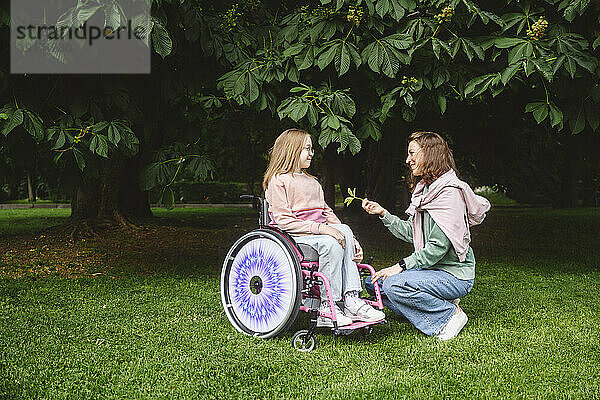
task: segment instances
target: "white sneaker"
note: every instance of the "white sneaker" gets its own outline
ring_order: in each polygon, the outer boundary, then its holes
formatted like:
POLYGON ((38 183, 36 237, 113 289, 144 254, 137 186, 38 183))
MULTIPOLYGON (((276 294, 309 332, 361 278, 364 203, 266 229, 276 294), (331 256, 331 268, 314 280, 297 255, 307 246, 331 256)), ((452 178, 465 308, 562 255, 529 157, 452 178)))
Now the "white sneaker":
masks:
POLYGON ((349 317, 354 321, 373 322, 379 321, 385 319, 385 313, 372 307, 372 306, 366 303, 363 299, 357 298, 347 302, 344 307, 344 314, 349 317))
MULTIPOLYGON (((334 308, 338 327, 344 326, 352 324, 352 319, 344 315, 344 314, 336 302, 334 308)), ((332 319, 324 316, 319 315, 317 319, 317 327, 328 327, 332 328, 334 327, 332 319)), ((329 306, 327 301, 322 301, 318 312, 331 313, 329 306)))
POLYGON ((457 310, 456 311, 449 321, 442 329, 438 335, 437 334, 438 339, 444 341, 452 339, 458 335, 469 319, 458 305, 456 306, 457 310))

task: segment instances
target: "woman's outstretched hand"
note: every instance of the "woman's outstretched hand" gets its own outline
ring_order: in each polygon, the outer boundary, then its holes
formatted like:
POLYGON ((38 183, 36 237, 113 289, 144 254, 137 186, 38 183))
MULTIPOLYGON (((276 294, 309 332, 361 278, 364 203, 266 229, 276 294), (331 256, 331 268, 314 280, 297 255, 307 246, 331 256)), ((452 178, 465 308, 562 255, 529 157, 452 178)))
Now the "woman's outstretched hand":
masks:
POLYGON ((379 279, 381 278, 383 283, 386 279, 391 276, 399 273, 403 271, 403 269, 397 262, 396 264, 392 266, 375 272, 373 276, 372 281, 375 282, 379 279))
POLYGON ((366 198, 362 200, 362 206, 364 210, 370 214, 376 214, 381 216, 385 216, 386 211, 381 205, 374 201, 371 201, 366 198))

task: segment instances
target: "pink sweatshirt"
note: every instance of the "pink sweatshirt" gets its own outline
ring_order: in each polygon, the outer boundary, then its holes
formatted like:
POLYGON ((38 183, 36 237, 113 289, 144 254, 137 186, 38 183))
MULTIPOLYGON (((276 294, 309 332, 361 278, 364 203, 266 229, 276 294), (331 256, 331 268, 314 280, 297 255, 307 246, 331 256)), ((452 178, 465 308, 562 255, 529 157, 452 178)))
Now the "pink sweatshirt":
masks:
POLYGON ((268 188, 265 192, 265 197, 269 205, 269 215, 279 228, 291 234, 307 235, 319 233, 319 224, 337 224, 341 223, 333 211, 325 202, 322 188, 316 179, 303 173, 288 173, 273 176, 269 182, 268 188))

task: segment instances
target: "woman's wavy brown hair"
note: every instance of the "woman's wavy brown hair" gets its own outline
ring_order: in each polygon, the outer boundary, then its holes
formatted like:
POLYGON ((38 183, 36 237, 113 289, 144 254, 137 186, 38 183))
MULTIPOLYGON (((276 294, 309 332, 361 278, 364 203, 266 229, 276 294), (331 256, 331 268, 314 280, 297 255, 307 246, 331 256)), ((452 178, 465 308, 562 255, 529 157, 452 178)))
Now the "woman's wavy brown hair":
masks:
POLYGON ((262 188, 266 191, 270 180, 274 175, 292 172, 297 168, 299 161, 300 155, 303 149, 306 137, 311 135, 304 130, 294 128, 284 131, 279 135, 269 153, 270 157, 269 163, 263 179, 262 188))
POLYGON ((408 143, 415 141, 420 146, 423 153, 423 162, 421 168, 422 176, 414 176, 411 169, 410 186, 412 191, 417 183, 422 180, 425 185, 429 185, 442 175, 452 169, 458 173, 453 156, 453 154, 446 141, 438 134, 432 132, 418 131, 411 134, 408 138, 408 143))

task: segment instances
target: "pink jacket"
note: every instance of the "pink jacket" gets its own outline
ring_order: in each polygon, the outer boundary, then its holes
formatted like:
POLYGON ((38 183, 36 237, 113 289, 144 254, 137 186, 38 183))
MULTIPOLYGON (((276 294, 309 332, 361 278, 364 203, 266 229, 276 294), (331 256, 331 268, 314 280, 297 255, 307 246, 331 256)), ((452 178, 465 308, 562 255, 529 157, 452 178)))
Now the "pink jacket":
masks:
POLYGON ((419 182, 416 186, 411 199, 411 204, 405 212, 411 216, 413 231, 413 239, 415 251, 424 247, 424 239, 422 233, 422 211, 427 211, 451 242, 460 261, 464 262, 471 239, 469 227, 481 223, 484 219, 491 206, 487 199, 474 193, 468 184, 458 179, 454 170, 451 169, 433 182, 429 187, 428 193, 424 193, 425 184, 419 182))
POLYGON ((318 234, 318 228, 321 223, 336 224, 341 223, 333 211, 325 202, 322 188, 316 179, 305 174, 287 173, 272 176, 265 194, 266 199, 269 204, 269 211, 271 219, 276 223, 279 228, 289 233, 302 235, 313 234, 318 234))

